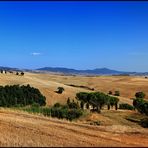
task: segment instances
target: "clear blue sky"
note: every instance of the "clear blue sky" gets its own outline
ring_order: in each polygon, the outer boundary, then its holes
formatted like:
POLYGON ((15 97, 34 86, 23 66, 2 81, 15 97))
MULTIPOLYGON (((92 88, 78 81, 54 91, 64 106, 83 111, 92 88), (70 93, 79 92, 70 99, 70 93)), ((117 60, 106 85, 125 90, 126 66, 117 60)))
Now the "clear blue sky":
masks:
POLYGON ((90 69, 106 67, 112 69, 128 71, 148 71, 148 2, 0 2, 0 66, 6 66, 22 68, 33 68, 33 69, 47 66, 56 67, 63 67, 79 69, 90 69))

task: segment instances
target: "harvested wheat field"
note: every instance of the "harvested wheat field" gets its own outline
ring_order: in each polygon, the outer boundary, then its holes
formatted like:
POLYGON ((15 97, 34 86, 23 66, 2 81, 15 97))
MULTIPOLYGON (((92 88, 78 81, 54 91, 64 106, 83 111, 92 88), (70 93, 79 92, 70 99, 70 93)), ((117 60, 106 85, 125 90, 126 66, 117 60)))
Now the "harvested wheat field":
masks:
MULTIPOLYGON (((51 117, 44 117, 41 115, 36 115, 27 113, 22 111, 7 109, 0 108, 0 146, 77 146, 75 147, 82 146, 148 146, 148 130, 143 128, 138 124, 127 120, 128 117, 137 117, 141 118, 141 115, 134 111, 120 110, 116 111, 113 109, 109 111, 104 109, 101 114, 93 113, 89 113, 88 115, 84 116, 77 120, 72 122, 50 118, 51 117), (96 122, 100 122, 99 126, 94 124, 96 122)), ((68 97, 74 99, 77 92, 85 91, 88 92, 92 87, 96 91, 102 91, 106 93, 110 90, 114 91, 119 90, 121 94, 120 98, 120 102, 132 104, 132 100, 129 98, 134 97, 135 92, 140 91, 144 91, 147 95, 148 89, 148 80, 142 77, 114 76, 101 76, 97 77, 75 76, 68 76, 51 74, 31 73, 25 73, 25 76, 18 76, 14 74, 0 74, 0 79, 1 85, 11 85, 16 84, 25 85, 29 84, 34 87, 38 88, 46 97, 47 106, 52 105, 57 102, 64 103, 66 102, 68 97), (60 86, 64 87, 65 91, 61 94, 58 94, 54 91, 60 86)))
POLYGON ((111 126, 94 126, 85 124, 79 121, 75 123, 71 123, 67 121, 63 121, 40 116, 38 115, 33 115, 26 113, 18 111, 14 111, 6 109, 0 109, 0 146, 57 146, 76 146, 74 147, 83 146, 148 146, 148 131, 141 128, 137 128, 136 126, 131 127, 122 125, 117 125, 111 126))
POLYGON ((47 101, 47 105, 52 105, 56 103, 56 102, 65 103, 68 97, 72 98, 70 99, 75 99, 75 96, 77 92, 86 91, 86 92, 91 91, 91 90, 84 88, 79 87, 79 86, 83 86, 91 88, 94 88, 95 91, 101 91, 105 93, 107 93, 111 90, 113 93, 115 90, 119 90, 121 95, 119 97, 121 102, 125 102, 131 104, 132 104, 132 100, 129 98, 133 98, 136 92, 141 91, 143 91, 146 95, 146 99, 148 99, 148 80, 143 77, 133 76, 100 76, 96 77, 78 76, 68 76, 51 74, 33 73, 25 73, 25 75, 23 76, 17 76, 14 74, 0 74, 0 79, 1 85, 11 85, 16 84, 25 85, 29 84, 34 87, 39 88, 42 93, 46 96, 47 101), (58 94, 54 91, 56 91, 57 87, 64 87, 65 91, 61 94, 58 94), (75 85, 78 87, 68 86, 70 85, 75 85))

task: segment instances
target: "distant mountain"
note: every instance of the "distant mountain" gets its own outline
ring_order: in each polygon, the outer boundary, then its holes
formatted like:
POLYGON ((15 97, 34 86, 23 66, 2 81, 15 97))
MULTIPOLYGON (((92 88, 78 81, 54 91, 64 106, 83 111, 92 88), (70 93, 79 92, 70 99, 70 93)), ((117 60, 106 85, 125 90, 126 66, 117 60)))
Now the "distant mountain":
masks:
POLYGON ((0 66, 0 70, 15 71, 19 71, 21 70, 17 68, 13 68, 0 66))
POLYGON ((26 69, 12 68, 8 67, 0 66, 0 70, 15 71, 22 71, 27 72, 40 73, 47 72, 60 73, 70 75, 75 75, 73 74, 82 75, 131 75, 144 76, 148 76, 148 72, 128 72, 113 70, 106 68, 99 68, 91 70, 79 70, 66 68, 58 67, 46 67, 33 70, 34 69, 26 69))
POLYGON ((53 72, 57 73, 72 74, 82 74, 97 75, 115 75, 124 74, 128 74, 128 72, 118 71, 105 68, 99 68, 92 70, 78 70, 66 68, 56 67, 55 68, 51 67, 46 67, 37 69, 36 70, 42 71, 53 72))

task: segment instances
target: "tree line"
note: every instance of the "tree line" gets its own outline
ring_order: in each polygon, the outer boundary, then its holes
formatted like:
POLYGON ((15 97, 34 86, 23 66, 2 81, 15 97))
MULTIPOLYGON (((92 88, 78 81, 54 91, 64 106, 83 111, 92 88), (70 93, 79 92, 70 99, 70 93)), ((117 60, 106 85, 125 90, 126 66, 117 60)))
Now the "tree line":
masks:
POLYGON ((89 93, 85 92, 81 92, 76 94, 76 99, 80 101, 80 105, 83 110, 85 106, 88 109, 90 109, 91 106, 93 108, 92 111, 98 111, 96 112, 100 113, 103 106, 107 105, 109 111, 111 106, 112 108, 114 105, 116 110, 118 109, 118 105, 119 99, 116 97, 110 96, 105 94, 101 92, 93 92, 89 93))
MULTIPOLYGON (((1 69, 0 72, 1 74, 5 74, 9 73, 13 74, 14 72, 13 71, 9 71, 1 69)), ((18 71, 14 73, 17 75, 23 76, 24 74, 24 72, 18 72, 18 71)))
POLYGON ((44 96, 40 93, 39 89, 32 87, 28 84, 27 86, 21 85, 23 86, 16 85, 12 85, 0 86, 0 106, 5 107, 11 107, 19 105, 22 106, 30 105, 34 103, 38 103, 41 107, 42 106, 46 105, 46 100, 45 96, 44 96))
POLYGON ((83 110, 80 108, 78 103, 74 102, 74 100, 72 101, 69 100, 66 104, 55 103, 53 106, 49 107, 41 107, 36 103, 35 103, 31 106, 23 108, 19 108, 22 109, 25 111, 30 112, 43 114, 45 116, 49 116, 55 118, 55 117, 61 119, 66 119, 71 121, 78 118, 83 115, 83 110))

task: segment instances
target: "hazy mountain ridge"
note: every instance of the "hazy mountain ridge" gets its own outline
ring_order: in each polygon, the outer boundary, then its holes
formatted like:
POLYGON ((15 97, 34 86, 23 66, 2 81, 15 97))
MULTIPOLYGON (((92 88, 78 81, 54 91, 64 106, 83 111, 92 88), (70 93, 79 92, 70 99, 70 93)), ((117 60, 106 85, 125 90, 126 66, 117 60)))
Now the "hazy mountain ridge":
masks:
POLYGON ((17 68, 13 68, 9 67, 0 66, 0 70, 3 70, 12 71, 10 70, 15 71, 19 71, 21 69, 17 68))
POLYGON ((66 68, 58 67, 42 67, 44 68, 35 69, 41 71, 56 72, 64 73, 69 74, 84 74, 97 75, 101 74, 106 75, 112 75, 127 74, 134 74, 137 72, 128 72, 113 70, 106 68, 98 68, 91 70, 79 70, 66 68))
POLYGON ((114 70, 106 68, 97 68, 92 70, 88 69, 86 70, 78 70, 69 68, 59 67, 46 67, 35 69, 26 69, 14 68, 10 67, 0 66, 0 70, 3 69, 1 70, 14 71, 19 71, 34 72, 36 73, 47 72, 59 73, 68 74, 68 75, 71 74, 88 75, 148 75, 148 72, 129 72, 114 70))

